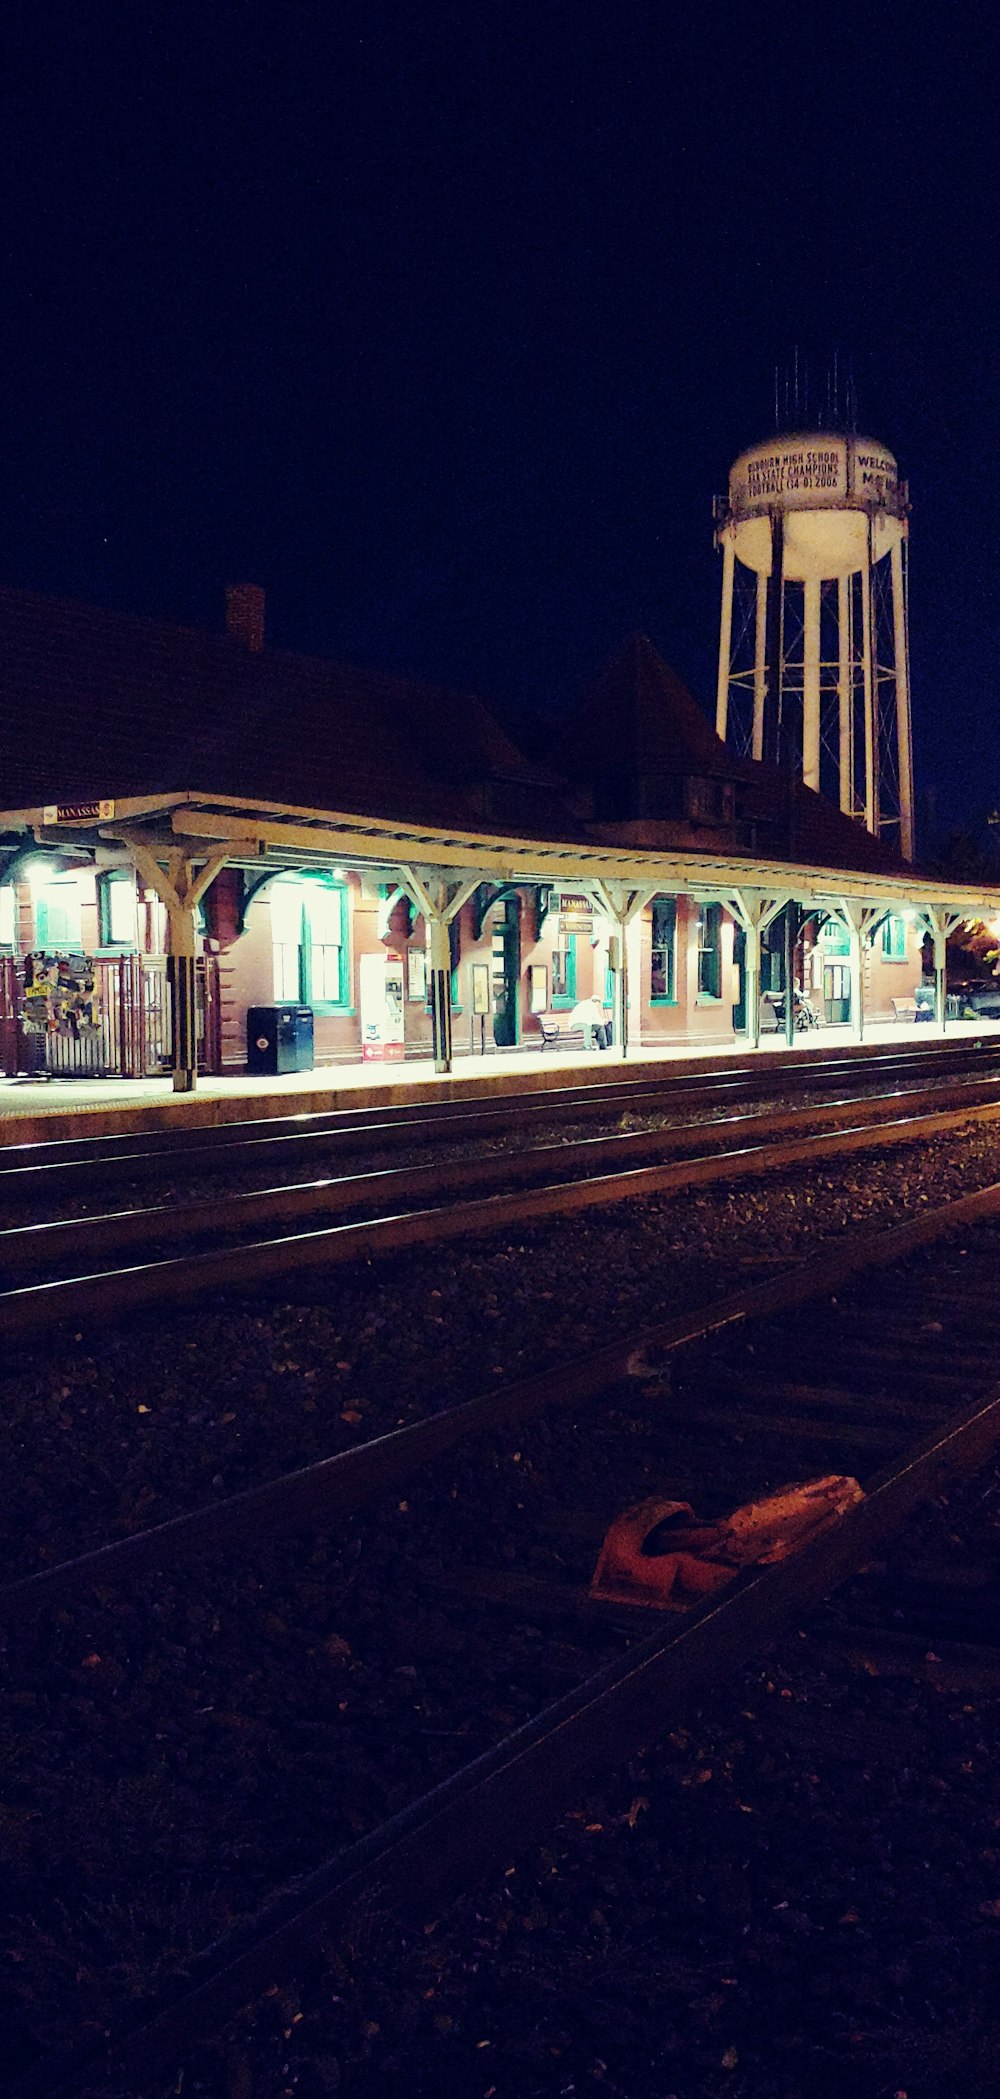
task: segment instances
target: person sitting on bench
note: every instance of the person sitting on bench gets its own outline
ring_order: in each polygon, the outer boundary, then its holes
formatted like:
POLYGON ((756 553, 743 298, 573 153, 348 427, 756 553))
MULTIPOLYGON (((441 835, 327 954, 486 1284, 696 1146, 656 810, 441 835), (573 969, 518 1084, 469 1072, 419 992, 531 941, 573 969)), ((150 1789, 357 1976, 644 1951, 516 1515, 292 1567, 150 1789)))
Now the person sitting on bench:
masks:
POLYGON ((571 1013, 571 1025, 583 1029, 584 1047, 588 1049, 604 1049, 610 1047, 612 1030, 605 1009, 597 996, 593 995, 578 1002, 571 1013))

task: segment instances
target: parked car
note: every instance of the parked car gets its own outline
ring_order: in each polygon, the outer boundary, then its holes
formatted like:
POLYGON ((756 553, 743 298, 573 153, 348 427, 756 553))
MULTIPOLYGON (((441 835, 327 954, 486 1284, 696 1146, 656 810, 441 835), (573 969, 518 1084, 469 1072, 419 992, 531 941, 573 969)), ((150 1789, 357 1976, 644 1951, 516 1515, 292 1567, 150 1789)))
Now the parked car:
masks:
POLYGON ((1000 1019, 1000 983, 989 986, 983 986, 972 989, 967 995, 969 1005, 974 1016, 1000 1019))
POLYGON ((982 982, 969 981, 954 983, 949 987, 957 998, 960 1016, 966 1018, 985 1018, 1000 1019, 1000 981, 982 982))

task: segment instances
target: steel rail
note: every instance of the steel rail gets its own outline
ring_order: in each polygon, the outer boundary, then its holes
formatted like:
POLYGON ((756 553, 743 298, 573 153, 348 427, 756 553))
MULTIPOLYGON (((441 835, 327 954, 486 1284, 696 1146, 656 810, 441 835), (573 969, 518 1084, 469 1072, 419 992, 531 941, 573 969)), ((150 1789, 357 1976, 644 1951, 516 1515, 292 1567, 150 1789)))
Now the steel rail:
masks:
POLYGON ((185 1982, 111 2039, 50 2055, 9 2085, 6 2099, 70 2099, 86 2080, 162 2069, 260 1993, 294 1973, 321 1934, 344 1930, 361 1915, 385 1926, 401 1914, 426 1915, 537 1842, 594 1777, 622 1767, 650 1739, 687 1720, 697 1705, 726 1687, 733 1672, 767 1651, 811 1609, 858 1571, 917 1508, 958 1477, 974 1473, 1000 1445, 1000 1386, 978 1403, 871 1485, 864 1500, 785 1560, 744 1574, 721 1600, 693 1609, 679 1631, 671 1620, 357 1843, 340 1851, 188 1963, 185 1982))
POLYGON ((787 1168, 843 1154, 910 1143, 966 1124, 1000 1116, 1000 1102, 821 1133, 785 1142, 775 1142, 553 1184, 312 1229, 275 1238, 239 1242, 233 1246, 163 1257, 146 1263, 17 1286, 0 1293, 0 1334, 27 1333, 65 1319, 112 1318, 140 1307, 192 1301, 222 1289, 242 1289, 293 1274, 518 1226, 542 1218, 722 1181, 758 1178, 787 1168))
POLYGON ((228 1236, 246 1226, 258 1229, 306 1216, 372 1208, 396 1200, 425 1200, 447 1194, 522 1184, 558 1168, 560 1180, 598 1161, 602 1167, 666 1152, 678 1156, 717 1140, 720 1146, 752 1132, 756 1141, 799 1129, 808 1116, 810 1129, 839 1124, 862 1108, 873 1126, 907 1111, 942 1114, 997 1104, 997 1080, 976 1078, 951 1087, 900 1089, 881 1097, 850 1096, 771 1113, 746 1112, 693 1123, 673 1124, 649 1131, 603 1133, 570 1143, 550 1142, 513 1152, 421 1166, 392 1167, 218 1196, 0 1228, 0 1276, 83 1251, 93 1255, 125 1247, 130 1251, 156 1241, 228 1236))
POLYGON ((82 1586, 112 1584, 239 1546, 269 1542, 303 1527, 349 1516, 471 1436, 512 1425, 552 1407, 578 1404, 626 1378, 647 1356, 662 1356, 726 1327, 789 1309, 834 1291, 862 1272, 893 1265, 953 1232, 1000 1216, 1000 1182, 875 1233, 858 1234, 771 1278, 695 1306, 523 1380, 515 1381, 333 1456, 0 1587, 0 1623, 24 1620, 78 1597, 82 1586))
POLYGON ((452 1100, 302 1113, 180 1129, 0 1144, 0 1197, 58 1185, 60 1179, 91 1182, 98 1173, 153 1175, 192 1158, 229 1167, 243 1155, 249 1161, 334 1144, 346 1151, 382 1142, 431 1143, 454 1124, 461 1135, 492 1134, 523 1126, 525 1116, 588 1118, 620 1109, 652 1107, 659 1099, 686 1104, 719 1098, 757 1096, 780 1090, 812 1090, 861 1077, 935 1071, 966 1071, 975 1064, 1000 1062, 1000 1037, 917 1049, 872 1051, 824 1058, 796 1050, 793 1063, 735 1064, 711 1073, 659 1071, 655 1077, 632 1076, 575 1087, 533 1088, 495 1098, 479 1095, 452 1100))

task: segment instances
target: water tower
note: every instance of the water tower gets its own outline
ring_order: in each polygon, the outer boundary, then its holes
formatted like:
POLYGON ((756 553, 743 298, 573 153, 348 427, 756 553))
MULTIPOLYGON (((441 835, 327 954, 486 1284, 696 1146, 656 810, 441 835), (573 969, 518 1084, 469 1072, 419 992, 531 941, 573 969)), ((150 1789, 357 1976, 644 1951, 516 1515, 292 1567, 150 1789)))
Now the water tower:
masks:
POLYGON ((871 832, 894 842, 907 860, 913 857, 913 801, 908 655, 906 567, 908 492, 886 447, 854 434, 809 431, 775 437, 742 453, 730 471, 728 496, 716 504, 716 539, 724 558, 717 711, 717 732, 742 754, 788 764, 871 832))

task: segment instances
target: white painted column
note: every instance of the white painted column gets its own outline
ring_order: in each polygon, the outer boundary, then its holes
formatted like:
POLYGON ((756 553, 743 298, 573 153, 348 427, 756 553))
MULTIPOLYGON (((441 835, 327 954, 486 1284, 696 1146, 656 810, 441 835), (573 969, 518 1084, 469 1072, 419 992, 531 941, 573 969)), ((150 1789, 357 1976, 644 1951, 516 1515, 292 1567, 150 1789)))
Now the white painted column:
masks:
POLYGON ((756 603, 752 756, 757 762, 763 758, 765 706, 767 687, 767 624, 768 578, 764 572, 759 572, 756 579, 756 603))
POLYGON ((860 922, 856 922, 852 914, 849 929, 850 948, 849 953, 849 962, 851 989, 851 1015, 852 1031, 857 1041, 861 1042, 864 1038, 864 936, 860 922))
POLYGON ((620 921, 618 931, 613 937, 612 957, 614 964, 615 1000, 615 1032, 619 1040, 622 1059, 626 1060, 628 1051, 629 996, 629 977, 627 949, 624 923, 620 921))
POLYGON ((820 784, 820 620, 821 584, 818 579, 807 579, 804 584, 803 685, 803 781, 806 786, 818 791, 820 784))
POLYGON ((761 963, 761 933, 759 925, 744 927, 745 941, 744 957, 746 1028, 748 1047, 757 1049, 760 1041, 760 985, 761 963))
POLYGON ((947 937, 936 918, 932 928, 935 980, 935 1018, 943 1035, 946 1028, 947 1002, 946 981, 947 937))
POLYGON ((627 995, 626 1002, 627 1034, 629 1045, 641 1050, 642 1038, 642 935, 644 909, 640 909, 630 918, 625 931, 624 944, 627 966, 627 995), (635 991, 634 1003, 632 999, 633 987, 635 991))
POLYGON ((900 810, 900 848, 904 858, 912 862, 914 851, 913 787, 912 782, 912 743, 909 686, 908 639, 903 567, 902 541, 896 540, 890 553, 893 614, 898 774, 900 810))
POLYGON ((717 694, 717 733, 724 742, 727 734, 731 654, 735 561, 735 548, 732 536, 728 532, 723 539, 723 571, 717 694))

